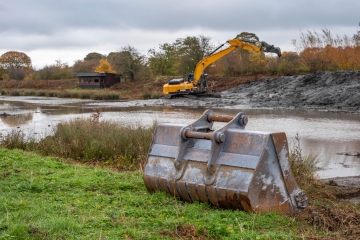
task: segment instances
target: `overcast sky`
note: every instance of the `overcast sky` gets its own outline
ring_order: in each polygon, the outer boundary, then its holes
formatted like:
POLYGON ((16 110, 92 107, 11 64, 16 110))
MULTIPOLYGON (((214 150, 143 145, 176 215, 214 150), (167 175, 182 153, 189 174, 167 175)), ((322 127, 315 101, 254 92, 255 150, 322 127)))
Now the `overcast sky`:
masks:
POLYGON ((296 51, 291 44, 292 39, 299 39, 300 31, 314 30, 319 31, 325 27, 335 35, 341 36, 346 35, 351 36, 359 30, 360 14, 360 0, 296 0, 260 0, 256 1, 232 0, 182 0, 178 1, 166 0, 30 0, 1 0, 0 5, 0 55, 8 51, 18 51, 26 53, 31 59, 34 67, 38 69, 48 65, 53 65, 57 59, 72 65, 75 60, 82 59, 90 52, 98 52, 104 54, 120 50, 122 46, 131 45, 144 54, 150 49, 164 43, 173 43, 175 39, 201 35, 210 37, 213 43, 222 43, 244 31, 256 33, 261 40, 280 47, 284 51, 296 51))

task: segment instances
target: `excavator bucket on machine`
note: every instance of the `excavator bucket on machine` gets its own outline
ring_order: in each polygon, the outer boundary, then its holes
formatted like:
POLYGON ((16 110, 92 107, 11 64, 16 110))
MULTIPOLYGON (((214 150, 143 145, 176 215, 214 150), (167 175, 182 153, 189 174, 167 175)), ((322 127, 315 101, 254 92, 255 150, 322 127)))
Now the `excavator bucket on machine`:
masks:
POLYGON ((158 123, 151 145, 144 171, 144 180, 146 188, 151 193, 159 190, 167 192, 189 202, 198 201, 207 202, 221 208, 241 209, 247 211, 258 212, 275 211, 285 213, 297 212, 305 208, 308 204, 308 199, 304 191, 299 188, 293 176, 288 159, 289 153, 287 139, 285 133, 273 133, 245 130, 248 119, 243 113, 238 113, 235 117, 223 115, 215 115, 212 110, 206 110, 200 118, 190 125, 158 123), (212 131, 214 121, 223 122, 228 122, 225 126, 212 131))

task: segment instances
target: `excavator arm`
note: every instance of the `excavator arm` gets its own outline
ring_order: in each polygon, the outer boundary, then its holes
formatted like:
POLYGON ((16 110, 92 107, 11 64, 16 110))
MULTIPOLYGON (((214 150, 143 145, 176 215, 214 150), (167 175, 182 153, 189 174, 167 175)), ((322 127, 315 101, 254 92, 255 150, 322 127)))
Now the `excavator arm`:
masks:
POLYGON ((272 45, 263 45, 260 47, 244 42, 236 38, 235 39, 229 40, 227 42, 230 46, 218 52, 215 52, 220 48, 224 45, 224 44, 219 47, 207 56, 197 63, 194 73, 194 85, 196 85, 200 79, 200 78, 204 71, 207 66, 228 54, 237 48, 238 48, 251 51, 261 52, 259 51, 276 53, 279 57, 281 56, 281 52, 280 48, 275 47, 272 45))

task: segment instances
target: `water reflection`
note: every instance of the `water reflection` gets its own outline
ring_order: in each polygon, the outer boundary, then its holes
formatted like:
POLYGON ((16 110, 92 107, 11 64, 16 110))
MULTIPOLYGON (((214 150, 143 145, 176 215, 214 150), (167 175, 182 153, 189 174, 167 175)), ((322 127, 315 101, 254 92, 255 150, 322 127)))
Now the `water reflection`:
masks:
POLYGON ((11 127, 15 127, 29 123, 33 118, 33 113, 24 113, 26 114, 11 115, 7 116, 3 116, 0 118, 3 123, 11 127))

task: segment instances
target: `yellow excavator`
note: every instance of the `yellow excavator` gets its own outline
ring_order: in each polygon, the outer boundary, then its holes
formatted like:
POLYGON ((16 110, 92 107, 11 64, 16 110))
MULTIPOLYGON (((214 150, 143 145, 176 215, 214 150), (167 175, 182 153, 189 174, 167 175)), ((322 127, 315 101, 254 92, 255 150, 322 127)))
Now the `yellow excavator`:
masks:
POLYGON ((206 94, 208 91, 207 75, 204 72, 205 68, 209 66, 212 63, 223 57, 237 48, 251 51, 262 52, 276 53, 280 58, 281 52, 280 48, 270 45, 262 43, 260 47, 250 43, 235 38, 228 41, 217 48, 212 52, 197 63, 196 67, 193 73, 189 75, 187 79, 173 79, 163 86, 163 93, 167 95, 168 93, 170 96, 177 95, 184 95, 191 94, 195 95, 206 94), (221 51, 217 51, 223 47, 228 42, 229 46, 221 51))

